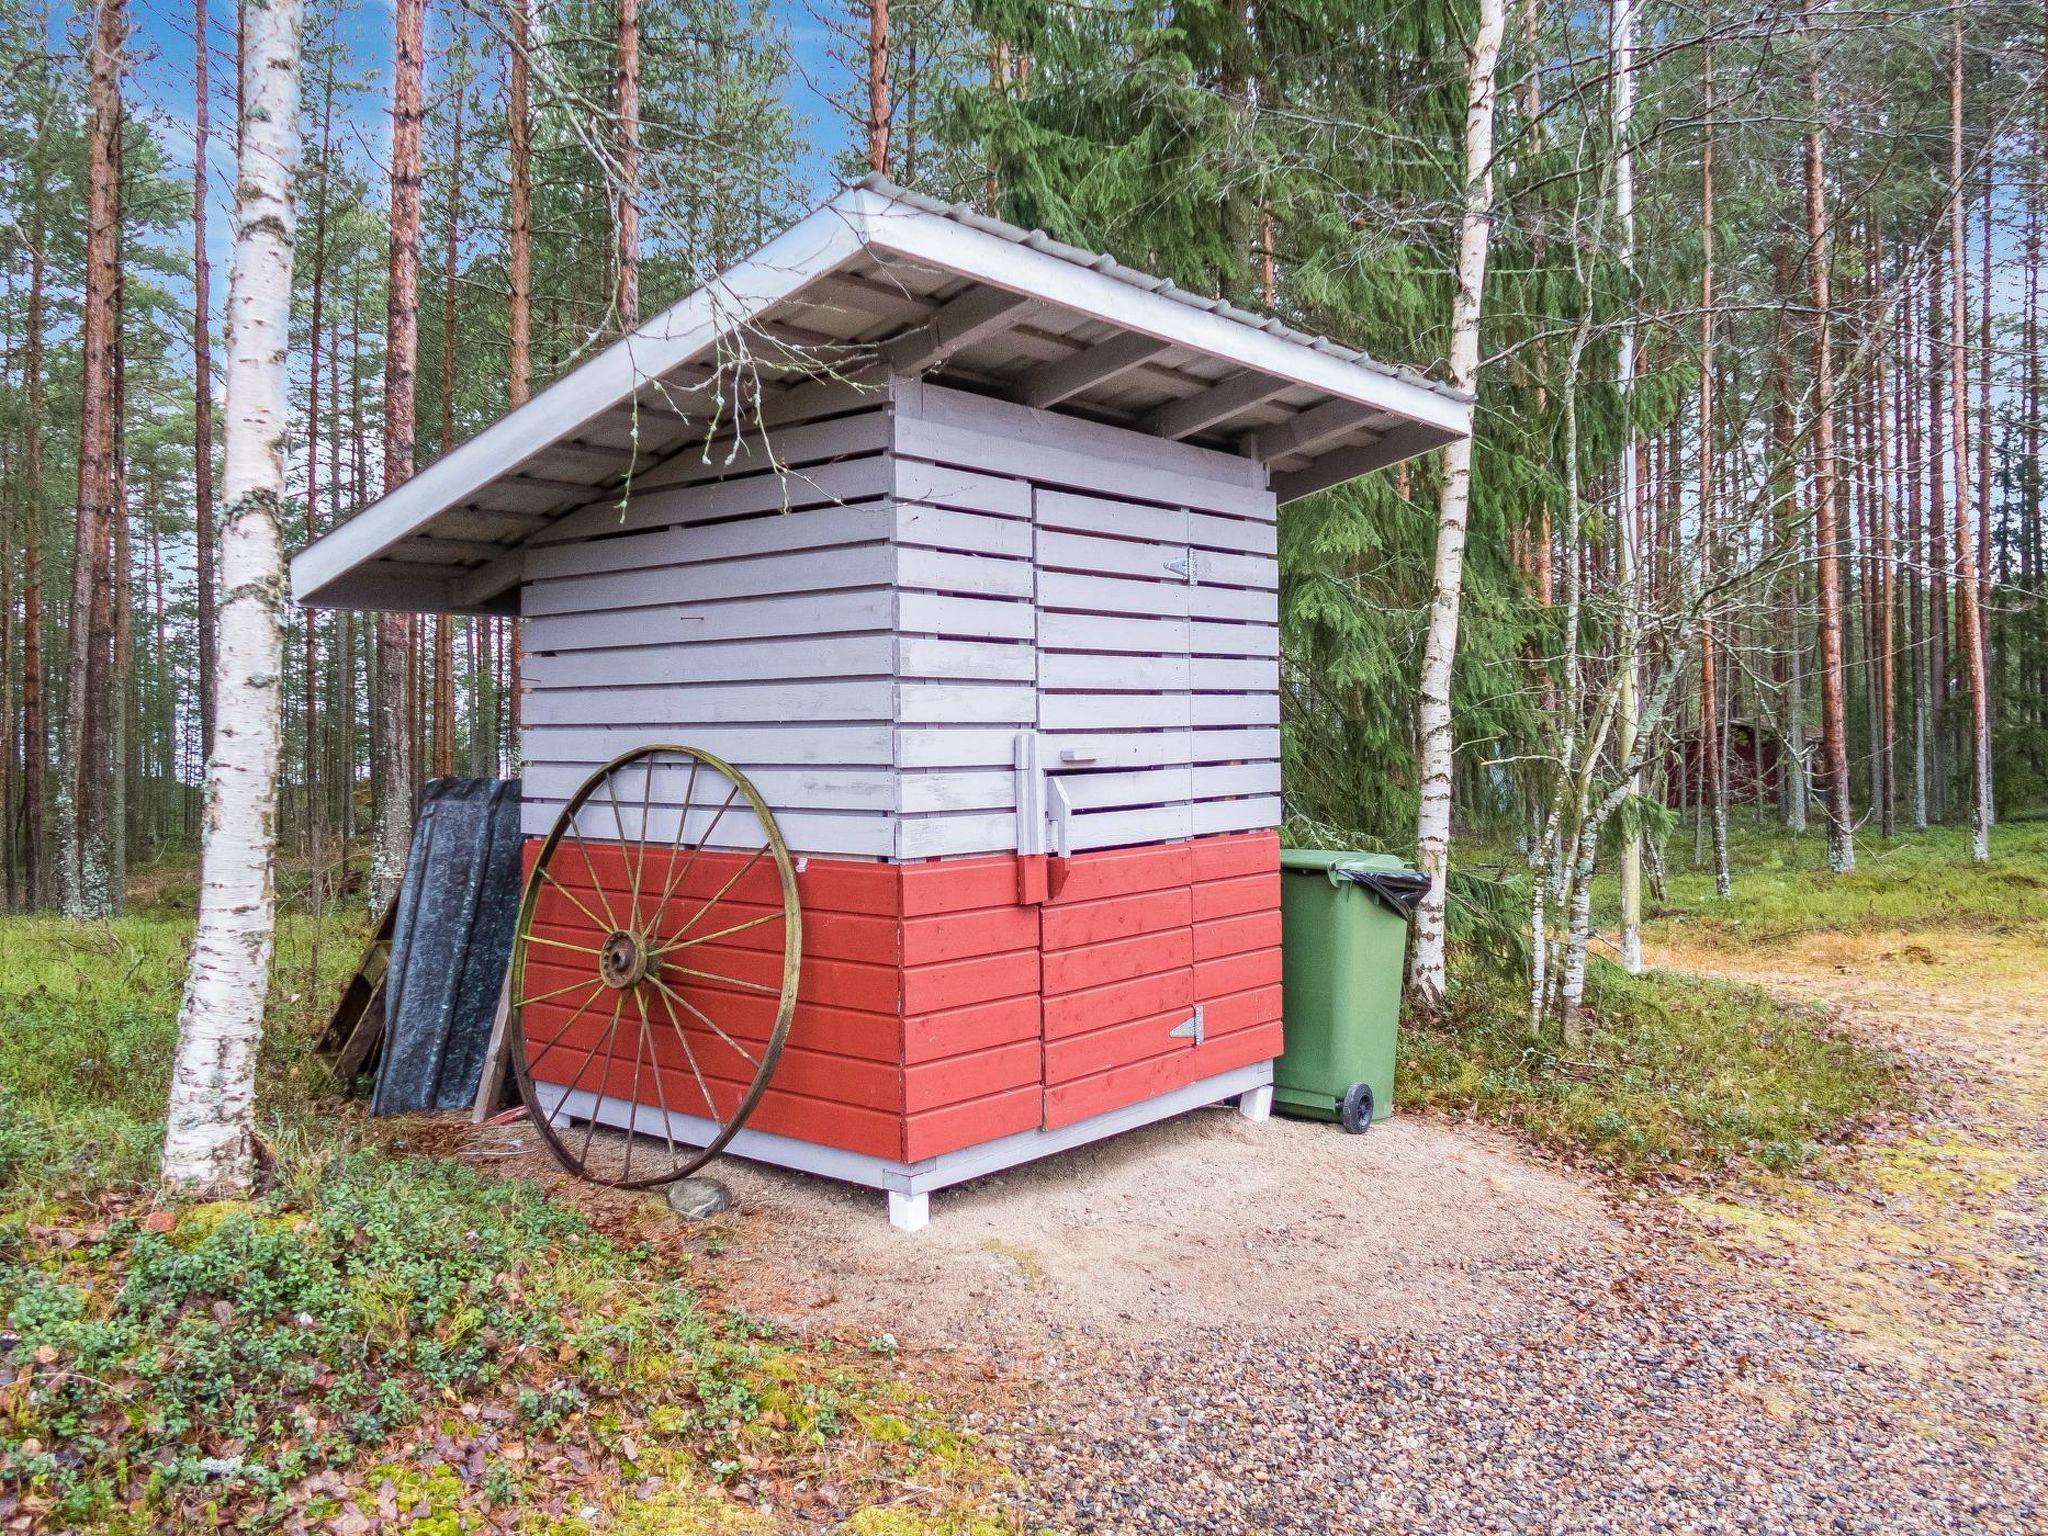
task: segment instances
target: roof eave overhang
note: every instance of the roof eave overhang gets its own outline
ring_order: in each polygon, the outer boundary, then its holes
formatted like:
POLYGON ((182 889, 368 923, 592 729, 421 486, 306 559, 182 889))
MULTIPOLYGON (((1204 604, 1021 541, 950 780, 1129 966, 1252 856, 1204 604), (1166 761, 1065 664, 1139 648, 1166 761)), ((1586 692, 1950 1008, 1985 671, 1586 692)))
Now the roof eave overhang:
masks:
POLYGON ((1470 434, 1470 400, 1169 296, 1163 281, 1154 290, 1046 251, 1042 236, 1011 240, 858 185, 847 190, 708 284, 671 306, 305 549, 290 565, 294 597, 302 605, 477 612, 513 612, 521 564, 516 547, 479 570, 412 578, 362 570, 449 508, 454 508, 659 382, 701 359, 777 306, 866 253, 934 268, 1172 346, 1182 347, 1325 394, 1391 421, 1368 442, 1339 445, 1306 460, 1282 439, 1264 454, 1248 441, 1247 452, 1275 465, 1272 486, 1282 502, 1343 482, 1470 434))

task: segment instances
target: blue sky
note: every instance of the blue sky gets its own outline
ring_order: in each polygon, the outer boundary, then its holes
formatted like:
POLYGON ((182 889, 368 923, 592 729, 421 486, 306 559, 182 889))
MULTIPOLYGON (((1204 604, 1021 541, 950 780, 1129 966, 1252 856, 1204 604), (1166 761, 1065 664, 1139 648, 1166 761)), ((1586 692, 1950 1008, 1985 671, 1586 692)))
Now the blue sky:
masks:
MULTIPOLYGON (((151 116, 166 152, 176 164, 189 166, 193 142, 193 6, 186 0, 131 0, 133 70, 127 87, 133 109, 151 116)), ((772 0, 771 11, 789 31, 796 61, 786 96, 809 151, 801 168, 816 190, 830 186, 832 158, 844 147, 846 126, 816 88, 837 89, 843 66, 830 56, 831 37, 802 0, 772 0)), ((233 173, 232 109, 234 0, 209 0, 212 41, 209 176, 211 190, 208 241, 216 273, 216 292, 224 297, 233 173)), ((336 131, 354 136, 361 161, 381 167, 387 161, 390 129, 386 111, 392 18, 388 0, 343 5, 339 34, 358 73, 376 72, 380 83, 359 102, 353 120, 336 131)), ((431 54, 449 0, 428 0, 428 46, 431 54)))

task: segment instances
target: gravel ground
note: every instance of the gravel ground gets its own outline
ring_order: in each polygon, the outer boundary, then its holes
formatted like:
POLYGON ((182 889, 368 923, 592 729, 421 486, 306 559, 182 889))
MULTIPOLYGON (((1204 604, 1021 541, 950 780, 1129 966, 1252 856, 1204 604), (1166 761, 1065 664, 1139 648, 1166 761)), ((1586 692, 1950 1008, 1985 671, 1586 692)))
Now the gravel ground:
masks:
POLYGON ((1372 1343, 1255 1329, 1214 1330, 1143 1350, 1051 1350, 1022 1408, 984 1414, 980 1426, 1008 1443, 1024 1488, 1023 1521, 1091 1532, 1249 1533, 1478 1532, 2040 1533, 2048 1529, 2044 1436, 2048 1183, 2040 1150, 2048 1141, 2048 1011, 2027 976, 1966 986, 1913 971, 1917 958, 1841 955, 1780 956, 1774 984, 1848 1004, 1847 1024, 1881 1033, 1941 1080, 1939 1114, 1878 1139, 1858 1176, 1757 1209, 1704 1199, 1641 1207, 1622 1237, 1524 1274, 1513 1321, 1372 1343))
POLYGON ((1195 1328, 1227 1322, 1267 1337, 1386 1337, 1505 1326, 1525 1308, 1530 1278, 1564 1257, 1613 1241, 1621 1229, 1578 1179, 1528 1160, 1506 1136, 1399 1118, 1354 1138, 1333 1126, 1276 1119, 1255 1125, 1224 1108, 1204 1110, 934 1195, 930 1227, 914 1235, 890 1228, 878 1194, 727 1159, 718 1170, 741 1206, 727 1269, 751 1278, 738 1288, 746 1303, 814 1330, 867 1338, 887 1331, 908 1348, 970 1348, 1005 1363, 1045 1347, 1170 1345, 1195 1328))

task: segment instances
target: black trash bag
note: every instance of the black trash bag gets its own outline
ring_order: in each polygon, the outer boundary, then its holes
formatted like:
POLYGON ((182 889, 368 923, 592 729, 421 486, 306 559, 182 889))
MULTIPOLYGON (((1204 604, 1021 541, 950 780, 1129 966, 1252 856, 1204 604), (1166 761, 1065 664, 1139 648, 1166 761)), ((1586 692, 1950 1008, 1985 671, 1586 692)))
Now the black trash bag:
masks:
POLYGON ((468 1107, 473 1103, 511 950, 521 895, 520 780, 444 779, 429 782, 412 841, 397 910, 386 990, 386 1027, 371 1111, 374 1116, 468 1107))
POLYGON ((1430 883, 1428 877, 1418 872, 1406 870, 1379 870, 1344 864, 1332 866, 1332 876, 1363 886, 1405 919, 1411 919, 1430 883))

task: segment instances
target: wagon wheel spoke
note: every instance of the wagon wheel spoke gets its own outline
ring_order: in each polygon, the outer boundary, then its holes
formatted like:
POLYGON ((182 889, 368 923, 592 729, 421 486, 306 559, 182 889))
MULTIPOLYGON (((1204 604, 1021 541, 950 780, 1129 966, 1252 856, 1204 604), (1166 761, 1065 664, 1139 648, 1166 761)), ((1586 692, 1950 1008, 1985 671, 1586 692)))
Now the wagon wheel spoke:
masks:
POLYGON ((675 878, 701 763, 694 755, 691 759, 689 774, 680 800, 676 827, 668 848, 668 867, 664 877, 662 896, 654 911, 649 927, 656 925, 669 900, 675 878))
POLYGON ((542 935, 528 934, 525 939, 529 943, 538 944, 593 956, 601 954, 601 946, 576 944, 542 935))
MULTIPOLYGON (((641 1046, 651 1067, 662 1132, 671 1165, 677 1161, 678 1154, 669 1117, 660 1063, 644 992, 636 989, 634 995, 639 1021, 641 1046)), ((622 1171, 622 1181, 630 1181, 632 1138, 629 1134, 625 1167, 622 1171)), ((639 1057, 637 1051, 634 1100, 638 1101, 639 1057)))
POLYGON ((656 992, 682 1045, 687 1061, 704 1097, 710 1118, 715 1122, 719 1119, 716 1103, 703 1076, 688 1038, 671 1002, 666 988, 657 987, 656 992))
POLYGON ((598 878, 586 843, 575 824, 576 812, 572 811, 567 816, 567 836, 576 843, 592 887, 605 911, 608 926, 615 929, 619 926, 617 919, 611 908, 604 883, 598 878))
MULTIPOLYGON (((648 832, 650 819, 655 768, 654 758, 646 759, 639 833, 638 857, 634 866, 632 889, 632 904, 633 919, 636 929, 643 926, 640 910, 640 900, 645 881, 645 874, 648 855, 648 832)), ((644 926, 651 928, 651 921, 644 926)))
MULTIPOLYGON (((613 815, 614 826, 618 834, 618 846, 621 863, 630 873, 635 867, 628 851, 629 840, 625 830, 625 823, 616 788, 616 775, 608 775, 605 781, 607 795, 613 815)), ((637 874, 633 874, 629 889, 633 898, 627 908, 633 927, 638 928, 637 887, 637 874)))
POLYGON ((559 998, 571 992, 600 984, 596 978, 587 977, 539 995, 519 998, 514 1006, 521 1008, 559 998))
POLYGON ((534 1066, 561 1042, 591 1005, 597 1001, 604 989, 603 982, 595 977, 582 984, 594 989, 591 994, 571 1013, 560 1029, 542 1046, 541 1050, 527 1058, 526 1067, 529 1074, 534 1066))
POLYGON ((545 865, 539 865, 540 877, 544 880, 572 904, 596 927, 604 929, 610 926, 587 906, 565 885, 555 877, 551 869, 545 865))
MULTIPOLYGON (((562 1113, 572 1096, 581 1089, 582 1082, 591 1065, 597 1058, 596 1052, 592 1051, 584 1056, 572 1079, 561 1096, 545 1116, 545 1129, 552 1130, 556 1116, 562 1113)), ((612 1039, 623 1004, 623 996, 615 1004, 606 1038, 608 1043, 612 1039)), ((595 1114, 591 1117, 594 1124, 595 1114)))
POLYGON ((657 948, 653 953, 661 955, 677 950, 707 943, 774 922, 784 921, 784 914, 779 910, 729 926, 722 929, 688 938, 679 938, 657 948))
POLYGON ((666 966, 668 971, 702 980, 724 984, 771 996, 779 995, 781 989, 768 985, 718 973, 705 971, 677 965, 666 966))
MULTIPOLYGON (((627 992, 619 991, 612 1019, 607 1032, 604 1069, 598 1077, 595 1098, 599 1104, 604 1100, 610 1081, 610 1075, 615 1056, 618 1028, 624 1013, 627 992)), ((596 1111, 597 1105, 593 1103, 593 1110, 588 1121, 580 1160, 588 1167, 590 1153, 599 1121, 596 1111)), ((630 1102, 627 1129, 628 1145, 631 1137, 630 1102)))
POLYGON ((748 858, 703 905, 699 907, 671 938, 671 942, 663 948, 676 948, 675 940, 679 940, 700 919, 723 899, 746 874, 757 865, 767 850, 765 845, 748 858))
MULTIPOLYGON (((672 868, 670 881, 665 882, 661 905, 664 910, 673 892, 682 888, 699 855, 708 844, 713 833, 740 792, 738 783, 731 790, 701 837, 694 845, 679 874, 672 868)), ((687 821, 689 808, 686 804, 683 811, 683 822, 687 821)))
POLYGON ((758 1069, 760 1060, 742 1046, 707 1014, 679 993, 674 992, 663 983, 656 979, 655 985, 664 995, 669 996, 699 1019, 732 1049, 758 1069))

